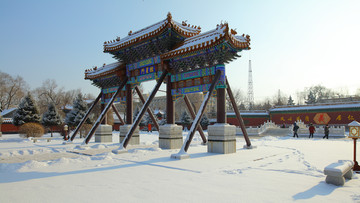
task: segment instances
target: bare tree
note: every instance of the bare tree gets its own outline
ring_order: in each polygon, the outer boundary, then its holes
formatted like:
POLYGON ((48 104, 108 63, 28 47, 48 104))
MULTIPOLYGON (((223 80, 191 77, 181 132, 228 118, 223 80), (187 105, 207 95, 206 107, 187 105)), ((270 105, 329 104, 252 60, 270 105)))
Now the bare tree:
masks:
MULTIPOLYGON (((236 89, 232 89, 233 96, 237 107, 238 108, 242 107, 245 102, 245 98, 244 93, 240 90, 242 89, 240 89, 234 88, 236 89)), ((234 111, 232 104, 230 100, 230 98, 227 93, 226 98, 227 102, 226 103, 226 109, 229 111, 234 111)))
POLYGON ((24 79, 20 76, 16 76, 15 78, 8 74, 0 71, 0 108, 3 109, 7 109, 13 107, 14 107, 19 104, 21 99, 25 96, 26 91, 28 90, 28 86, 24 79))
POLYGON ((281 106, 287 104, 287 96, 280 91, 280 89, 279 89, 277 94, 273 97, 273 104, 276 106, 281 106))
POLYGON ((37 97, 37 102, 41 114, 46 111, 49 104, 51 103, 55 105, 57 109, 58 109, 62 102, 63 96, 64 95, 63 88, 58 88, 58 86, 55 80, 51 79, 48 79, 43 82, 41 87, 36 88, 33 92, 33 96, 34 94, 36 99, 37 97))
POLYGON ((356 91, 355 96, 360 96, 360 89, 359 87, 356 91))

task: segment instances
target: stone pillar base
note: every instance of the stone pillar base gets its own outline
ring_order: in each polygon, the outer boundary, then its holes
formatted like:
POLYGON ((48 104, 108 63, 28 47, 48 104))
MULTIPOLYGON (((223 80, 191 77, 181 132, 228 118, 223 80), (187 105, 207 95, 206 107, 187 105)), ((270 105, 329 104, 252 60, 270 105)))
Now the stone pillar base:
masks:
POLYGON ((235 126, 223 123, 216 123, 216 124, 208 126, 208 152, 211 153, 219 153, 223 154, 236 153, 236 137, 235 139, 236 132, 236 128, 235 126))
POLYGON ((183 127, 175 124, 165 124, 167 125, 160 126, 159 133, 159 147, 162 149, 179 149, 181 148, 183 144, 182 128, 183 127))
MULTIPOLYGON (((127 134, 130 130, 132 126, 132 124, 128 124, 120 126, 120 143, 122 143, 125 138, 127 134)), ((133 145, 138 145, 140 144, 139 131, 139 127, 136 127, 130 140, 128 144, 133 145)))
POLYGON ((105 143, 106 142, 112 142, 112 127, 111 125, 101 124, 101 126, 100 124, 95 132, 95 142, 105 143))

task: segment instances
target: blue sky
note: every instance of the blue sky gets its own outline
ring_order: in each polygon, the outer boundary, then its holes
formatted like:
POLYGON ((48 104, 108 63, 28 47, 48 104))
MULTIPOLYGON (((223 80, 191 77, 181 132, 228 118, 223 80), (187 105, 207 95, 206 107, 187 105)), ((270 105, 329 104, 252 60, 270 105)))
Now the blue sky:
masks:
POLYGON ((227 65, 227 74, 232 88, 240 88, 246 95, 248 79, 248 59, 252 60, 254 95, 256 101, 260 101, 268 97, 273 97, 279 89, 284 93, 296 99, 296 92, 310 86, 320 84, 336 90, 347 90, 352 95, 360 86, 360 64, 358 55, 360 44, 360 1, 352 0, 321 0, 313 1, 307 0, 297 1, 293 0, 261 1, 226 1, 187 1, 136 0, 128 1, 66 1, 36 0, 32 1, 0 0, 0 70, 9 74, 22 76, 29 84, 31 88, 39 87, 45 79, 55 79, 59 85, 68 90, 80 88, 85 92, 97 95, 99 91, 90 81, 84 79, 84 70, 114 61, 110 54, 103 53, 103 41, 115 40, 116 36, 125 37, 130 30, 136 31, 166 18, 167 13, 171 12, 174 20, 180 22, 185 20, 192 25, 200 25, 203 33, 213 28, 221 22, 228 22, 230 27, 237 30, 239 34, 245 33, 251 36, 251 50, 242 52, 242 57, 227 65))

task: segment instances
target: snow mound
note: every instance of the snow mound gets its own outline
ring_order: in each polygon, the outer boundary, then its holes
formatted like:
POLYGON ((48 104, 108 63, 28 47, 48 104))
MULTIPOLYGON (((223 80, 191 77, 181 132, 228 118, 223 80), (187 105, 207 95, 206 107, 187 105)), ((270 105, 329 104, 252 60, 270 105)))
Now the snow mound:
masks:
POLYGON ((49 166, 48 163, 44 162, 34 161, 35 160, 31 160, 23 163, 20 163, 21 167, 16 171, 20 172, 24 172, 28 171, 35 170, 49 166))

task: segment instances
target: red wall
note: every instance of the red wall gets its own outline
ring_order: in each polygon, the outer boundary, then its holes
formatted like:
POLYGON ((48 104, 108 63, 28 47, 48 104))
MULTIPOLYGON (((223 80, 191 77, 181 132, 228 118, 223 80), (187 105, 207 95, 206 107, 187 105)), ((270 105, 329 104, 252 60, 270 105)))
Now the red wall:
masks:
POLYGON ((14 124, 8 123, 4 123, 2 124, 1 125, 1 132, 5 134, 8 133, 18 133, 19 129, 19 127, 12 125, 14 124))
MULTIPOLYGON (((244 122, 245 126, 259 126, 263 124, 268 120, 269 120, 269 116, 267 115, 252 116, 248 116, 242 115, 242 118, 244 122)), ((228 124, 239 126, 240 124, 238 120, 235 115, 227 115, 227 123, 230 123, 228 124)))
POLYGON ((328 111, 326 112, 294 112, 284 113, 286 112, 278 113, 272 113, 270 114, 271 120, 277 124, 291 124, 300 119, 301 120, 305 123, 307 124, 312 123, 322 125, 320 124, 341 125, 346 125, 355 120, 360 121, 360 111, 338 111, 330 112, 332 111, 328 111))

